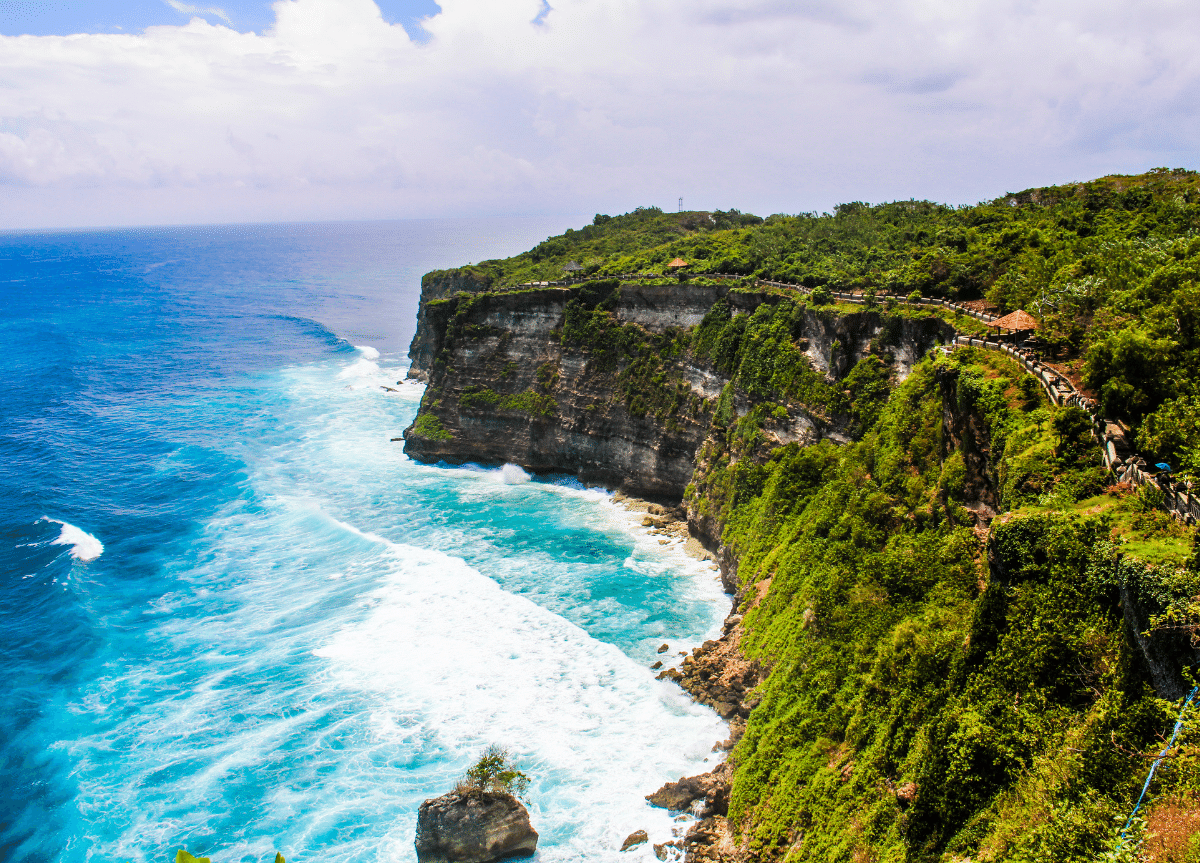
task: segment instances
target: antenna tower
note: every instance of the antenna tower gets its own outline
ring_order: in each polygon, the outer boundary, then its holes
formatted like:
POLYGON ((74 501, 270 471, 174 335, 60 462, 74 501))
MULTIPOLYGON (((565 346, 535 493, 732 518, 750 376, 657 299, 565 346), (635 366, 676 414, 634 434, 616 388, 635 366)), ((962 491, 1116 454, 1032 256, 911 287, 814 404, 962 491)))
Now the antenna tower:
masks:
POLYGON ((678 212, 682 212, 682 205, 683 199, 681 195, 678 200, 678 212))

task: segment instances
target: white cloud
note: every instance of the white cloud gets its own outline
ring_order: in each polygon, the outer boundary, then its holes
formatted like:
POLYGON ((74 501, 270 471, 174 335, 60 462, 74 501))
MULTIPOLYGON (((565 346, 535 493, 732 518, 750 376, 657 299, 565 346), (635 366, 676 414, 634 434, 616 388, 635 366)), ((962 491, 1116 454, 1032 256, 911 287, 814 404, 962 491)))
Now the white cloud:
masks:
POLYGON ((245 34, 195 18, 185 26, 149 28, 144 34, 0 38, 0 225, 409 216, 498 212, 613 210, 685 197, 685 205, 795 212, 853 199, 878 200, 915 195, 962 203, 1030 185, 1193 161, 1200 90, 1200 6, 1164 0, 1127 4, 1073 0, 845 0, 557 0, 539 25, 542 0, 444 0, 423 46, 383 20, 373 0, 278 0, 275 27, 263 35, 245 34))
POLYGON ((182 14, 193 15, 214 15, 222 19, 232 27, 232 21, 225 11, 219 8, 214 7, 204 8, 191 4, 184 3, 179 0, 164 0, 169 6, 182 14))

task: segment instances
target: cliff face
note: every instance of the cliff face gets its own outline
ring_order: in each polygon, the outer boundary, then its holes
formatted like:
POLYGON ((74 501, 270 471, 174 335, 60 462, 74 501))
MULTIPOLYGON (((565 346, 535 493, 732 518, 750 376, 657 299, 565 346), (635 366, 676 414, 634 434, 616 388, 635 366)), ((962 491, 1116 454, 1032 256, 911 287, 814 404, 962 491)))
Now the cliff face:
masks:
MULTIPOLYGON (((637 495, 679 501, 693 476, 698 450, 709 435, 746 415, 757 399, 730 383, 737 371, 696 346, 694 335, 720 301, 730 321, 789 300, 770 294, 684 284, 587 287, 441 297, 454 287, 431 282, 412 351, 412 375, 429 383, 417 422, 405 432, 405 452, 424 461, 515 463, 538 472, 566 472, 637 495), (715 417, 723 393, 727 393, 723 416, 715 417)), ((802 308, 793 314, 792 333, 807 365, 831 382, 843 376, 875 345, 887 340, 894 374, 900 378, 945 333, 932 321, 886 321, 871 311, 843 317, 802 308)), ((813 443, 823 438, 846 440, 851 423, 848 413, 776 396, 774 412, 763 425, 768 444, 813 443)))
POLYGON ((1197 660, 1186 635, 1143 636, 1173 591, 1171 573, 1121 562, 1106 519, 1044 510, 1044 503, 991 520, 1001 506, 1000 469, 1041 470, 1037 494, 1052 487, 1072 503, 1093 492, 1088 465, 1057 460, 1043 412, 1022 395, 1023 369, 1006 359, 968 349, 918 362, 953 333, 942 320, 918 313, 816 308, 781 291, 687 285, 636 286, 597 282, 568 289, 462 294, 428 302, 413 351, 428 387, 417 420, 405 433, 407 453, 424 460, 512 462, 540 471, 564 471, 634 493, 685 502, 690 530, 714 553, 738 605, 722 635, 663 673, 731 721, 730 759, 709 775, 671 784, 653 796, 668 807, 694 804, 706 818, 684 837, 688 861, 772 861, 784 859, 1094 859, 1144 777, 1143 764, 1114 748, 1148 749, 1166 719, 1146 682, 1168 697, 1181 696, 1182 669, 1197 660), (1085 814, 1070 809, 1080 787, 1091 802, 1085 814), (1049 835, 1063 850, 1045 853, 1049 835))
POLYGON ((461 292, 474 293, 486 290, 491 282, 489 277, 465 267, 453 270, 429 272, 422 279, 422 287, 417 319, 417 329, 409 350, 410 366, 408 377, 423 381, 428 381, 427 372, 434 358, 435 344, 430 335, 440 330, 426 318, 430 304, 461 292))

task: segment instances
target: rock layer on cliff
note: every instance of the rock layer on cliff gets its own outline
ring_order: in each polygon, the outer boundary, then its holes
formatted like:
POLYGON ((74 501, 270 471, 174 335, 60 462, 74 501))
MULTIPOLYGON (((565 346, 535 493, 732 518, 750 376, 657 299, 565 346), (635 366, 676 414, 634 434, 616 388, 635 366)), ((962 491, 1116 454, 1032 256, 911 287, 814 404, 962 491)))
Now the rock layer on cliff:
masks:
MULTIPOLYGON (((768 292, 730 289, 719 285, 609 285, 602 287, 555 288, 503 293, 461 294, 423 304, 422 326, 414 340, 412 375, 430 383, 416 423, 404 432, 406 453, 425 461, 513 463, 538 472, 560 471, 646 497, 678 501, 693 476, 697 452, 716 422, 726 425, 751 409, 744 391, 729 385, 737 373, 711 345, 697 343, 708 325, 712 341, 726 329, 727 340, 739 338, 759 309, 789 308, 787 327, 799 346, 792 358, 820 378, 835 382, 873 351, 886 356, 893 374, 901 379, 928 348, 949 336, 941 321, 885 321, 873 311, 845 317, 796 307, 789 298, 768 292)), ((847 438, 854 424, 849 402, 841 412, 784 397, 761 427, 770 445, 847 438)))

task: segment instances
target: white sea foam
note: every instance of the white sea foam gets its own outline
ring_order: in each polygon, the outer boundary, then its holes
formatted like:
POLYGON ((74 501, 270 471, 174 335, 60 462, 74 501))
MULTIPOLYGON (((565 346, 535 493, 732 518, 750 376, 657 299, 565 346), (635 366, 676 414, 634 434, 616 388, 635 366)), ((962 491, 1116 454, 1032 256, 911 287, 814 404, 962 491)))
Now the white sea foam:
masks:
POLYGON ((378 376, 380 371, 378 364, 371 359, 364 356, 342 370, 338 376, 341 379, 363 379, 378 376))
POLYGON ((104 552, 104 545, 96 537, 69 523, 44 516, 43 521, 59 524, 61 528, 59 536, 50 544, 71 546, 70 554, 76 559, 82 562, 89 562, 98 558, 104 552))
POLYGON ((528 473, 519 466, 511 463, 505 463, 500 470, 501 479, 505 484, 514 485, 529 482, 532 478, 528 473))
POLYGON ((486 744, 508 745, 535 782, 529 796, 543 861, 656 862, 650 845, 620 854, 620 841, 639 828, 661 843, 683 827, 642 799, 665 781, 709 769, 717 760, 708 749, 728 731, 718 717, 648 671, 659 642, 690 646, 729 609, 712 574, 640 531, 606 493, 574 483, 504 482, 504 469, 450 470, 410 462, 391 438, 410 423, 423 386, 384 396, 378 388, 404 377, 392 359, 359 357, 283 370, 234 451, 246 466, 247 497, 210 516, 188 551, 163 568, 161 596, 128 612, 131 654, 119 650, 73 708, 90 717, 90 732, 71 727, 60 738, 73 759, 78 795, 91 817, 87 840, 104 858, 148 861, 151 849, 195 836, 220 837, 213 859, 262 859, 275 851, 337 863, 412 861, 415 815, 422 799, 446 791, 486 744), (357 367, 353 390, 338 377, 357 367), (605 563, 592 561, 589 542, 602 550, 605 563), (153 648, 153 661, 142 661, 142 643, 153 648))
POLYGON ((376 360, 380 358, 380 352, 372 346, 354 346, 362 355, 365 359, 372 360, 376 360))
POLYGON ((695 705, 677 688, 654 680, 651 673, 611 645, 592 639, 582 630, 527 599, 510 594, 459 559, 435 551, 394 543, 343 523, 344 529, 385 547, 396 564, 385 585, 366 596, 367 618, 343 629, 314 654, 328 660, 340 685, 370 692, 376 706, 371 723, 379 742, 414 743, 450 752, 474 752, 493 742, 510 747, 534 778, 531 813, 544 837, 542 860, 617 859, 620 840, 636 829, 648 829, 656 842, 668 840, 675 825, 666 812, 650 808, 640 797, 668 778, 699 769, 713 742, 725 734, 723 723, 710 711, 695 705), (422 716, 417 726, 405 719, 422 716))

